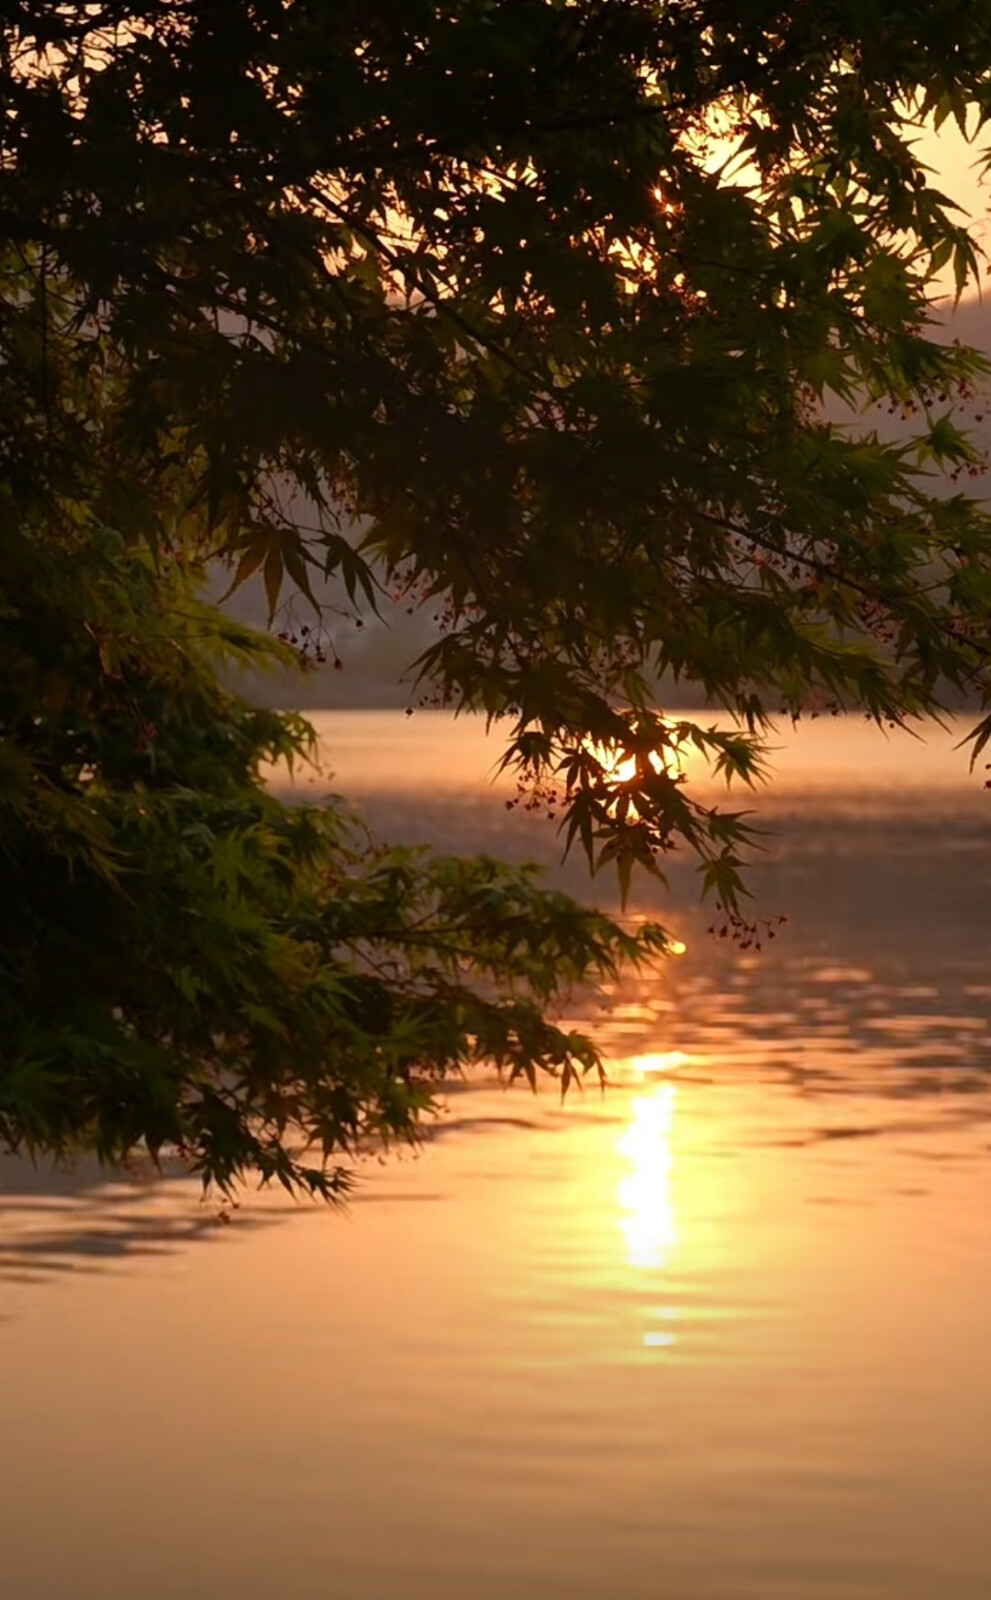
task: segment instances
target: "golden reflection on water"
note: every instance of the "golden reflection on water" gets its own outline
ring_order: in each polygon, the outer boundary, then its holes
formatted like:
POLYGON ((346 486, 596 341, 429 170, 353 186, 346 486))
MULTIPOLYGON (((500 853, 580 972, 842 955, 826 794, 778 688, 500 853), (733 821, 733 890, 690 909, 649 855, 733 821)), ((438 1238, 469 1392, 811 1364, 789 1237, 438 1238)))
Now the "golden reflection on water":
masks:
POLYGON ((628 1265, 638 1269, 655 1270, 662 1267, 678 1237, 672 1182, 673 1159, 671 1138, 678 1093, 677 1086, 671 1083, 658 1084, 649 1094, 638 1096, 632 1101, 630 1119, 617 1147, 632 1169, 622 1178, 617 1191, 622 1230, 626 1241, 628 1265))
POLYGON ((631 1064, 636 1073, 641 1077, 657 1073, 663 1073, 680 1067, 688 1063, 689 1058, 681 1049, 663 1052, 652 1052, 634 1057, 631 1064))

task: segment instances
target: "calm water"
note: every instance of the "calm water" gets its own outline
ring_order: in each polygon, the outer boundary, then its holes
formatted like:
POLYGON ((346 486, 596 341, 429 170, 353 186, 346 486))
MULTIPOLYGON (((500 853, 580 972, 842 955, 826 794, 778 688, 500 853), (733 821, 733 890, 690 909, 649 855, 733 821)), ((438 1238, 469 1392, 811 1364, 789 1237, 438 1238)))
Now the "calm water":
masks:
MULTIPOLYGON (((780 753, 780 783, 759 807, 776 832, 757 878, 762 906, 791 920, 759 957, 706 937, 687 869, 675 871, 670 901, 642 896, 640 908, 664 914, 688 948, 658 975, 623 983, 592 1021, 608 1053, 614 1088, 568 1099, 485 1084, 457 1091, 420 1156, 369 1166, 347 1216, 250 1195, 228 1226, 184 1178, 111 1184, 84 1170, 57 1182, 9 1163, 0 1169, 0 1547, 10 1600, 511 1600, 988 1600, 991 1583, 991 800, 947 739, 923 747, 845 722, 812 725, 780 753)), ((384 834, 554 861, 554 837, 483 784, 493 754, 477 727, 419 714, 339 713, 320 724, 339 781, 384 834)))

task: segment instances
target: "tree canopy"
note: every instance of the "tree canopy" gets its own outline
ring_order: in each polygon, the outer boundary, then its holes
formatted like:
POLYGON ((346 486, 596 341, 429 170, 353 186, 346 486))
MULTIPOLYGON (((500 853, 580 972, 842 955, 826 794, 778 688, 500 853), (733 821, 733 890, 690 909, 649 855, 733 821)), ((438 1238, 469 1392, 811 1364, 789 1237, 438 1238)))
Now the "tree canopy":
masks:
POLYGON ((946 693, 964 691, 984 708, 973 749, 991 732, 991 521, 983 505, 933 479, 976 462, 952 410, 984 371, 975 352, 935 338, 932 307, 940 273, 976 283, 980 262, 964 218, 920 161, 919 129, 952 118, 976 144, 991 113, 991 15, 964 0, 826 0, 771 7, 754 0, 363 0, 145 0, 11 2, 0 20, 0 397, 5 472, 0 490, 0 1027, 0 1138, 18 1148, 94 1144, 107 1158, 172 1142, 221 1183, 248 1169, 333 1189, 339 1159, 366 1130, 409 1133, 437 1078, 471 1058, 569 1075, 597 1060, 591 1041, 557 1031, 547 1012, 563 988, 664 949, 659 928, 632 933, 491 862, 446 861, 374 847, 337 808, 283 810, 260 786, 261 759, 305 749, 304 724, 250 708, 220 686, 218 660, 278 650, 202 602, 203 575, 226 562, 232 583, 261 582, 273 614, 286 584, 309 596, 329 576, 356 608, 373 606, 382 580, 443 615, 443 634, 417 666, 424 692, 499 720, 508 761, 595 867, 658 872, 671 849, 696 851, 706 892, 741 927, 746 820, 694 796, 675 757, 688 741, 731 777, 752 778, 769 716, 846 706, 891 723, 938 714, 946 693), (659 675, 691 684, 739 719, 735 732, 664 717, 659 675), (885 400, 913 421, 909 440, 826 421, 827 399, 885 400), (300 1129, 320 1154, 314 1167, 292 1153, 300 1129))

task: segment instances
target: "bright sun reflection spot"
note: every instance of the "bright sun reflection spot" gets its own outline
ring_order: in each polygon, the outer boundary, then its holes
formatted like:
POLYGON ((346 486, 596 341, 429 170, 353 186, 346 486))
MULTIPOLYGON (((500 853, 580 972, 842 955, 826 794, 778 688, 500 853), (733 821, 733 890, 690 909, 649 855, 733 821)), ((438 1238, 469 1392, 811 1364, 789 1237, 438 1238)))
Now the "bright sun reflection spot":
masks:
POLYGON ((631 1121, 617 1145, 633 1169, 622 1179, 617 1192, 629 1265, 642 1269, 655 1269, 662 1266, 671 1248, 677 1241, 676 1223, 671 1184, 672 1157, 670 1138, 678 1091, 674 1084, 661 1084, 648 1095, 633 1099, 631 1121))
MULTIPOLYGON (((620 744, 608 744, 590 739, 585 741, 585 747, 599 765, 606 780, 618 786, 632 782, 637 776, 637 757, 633 754, 626 754, 620 744)), ((679 747, 681 740, 679 728, 674 722, 662 719, 667 736, 659 746, 647 753, 646 760, 654 772, 676 778, 682 777, 684 753, 679 747)))
MULTIPOLYGON (((599 764, 606 778, 611 782, 619 785, 631 782, 637 776, 637 759, 635 755, 623 755, 620 749, 589 740, 586 747, 599 764)), ((675 752, 670 748, 664 751, 654 750, 649 752, 647 759, 654 771, 659 774, 665 773, 673 777, 678 776, 681 769, 675 752)))
POLYGON ((679 1049, 666 1052, 650 1053, 633 1057, 630 1064, 635 1073, 642 1077, 674 1070, 686 1064, 690 1058, 679 1049))

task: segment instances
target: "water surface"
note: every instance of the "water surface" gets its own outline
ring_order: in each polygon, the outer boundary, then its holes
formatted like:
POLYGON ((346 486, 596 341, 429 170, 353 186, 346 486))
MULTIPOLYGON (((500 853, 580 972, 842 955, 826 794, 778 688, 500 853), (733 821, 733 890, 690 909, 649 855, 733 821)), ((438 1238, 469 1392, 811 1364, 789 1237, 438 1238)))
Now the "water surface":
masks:
MULTIPOLYGON (((2 1380, 0 1535, 11 1600, 262 1600, 510 1600, 986 1600, 991 1590, 991 800, 947 737, 922 747, 845 722, 813 725, 780 752, 780 784, 759 806, 775 833, 758 876, 761 907, 790 921, 758 955, 706 935, 687 864, 674 869, 671 896, 642 892, 633 910, 664 916, 688 947, 660 973, 626 980, 588 1017, 608 1056, 612 1088, 567 1098, 484 1083, 453 1089, 420 1155, 366 1166, 347 1216, 250 1195, 229 1222, 181 1176, 110 1183, 86 1168, 58 1180, 7 1162, 0 1170, 0 1352, 2 1380)), ((494 756, 477 725, 389 713, 334 713, 320 727, 336 777, 382 834, 556 862, 554 832, 513 810, 483 781, 494 756)), ((588 890, 574 863, 558 879, 588 890)))

